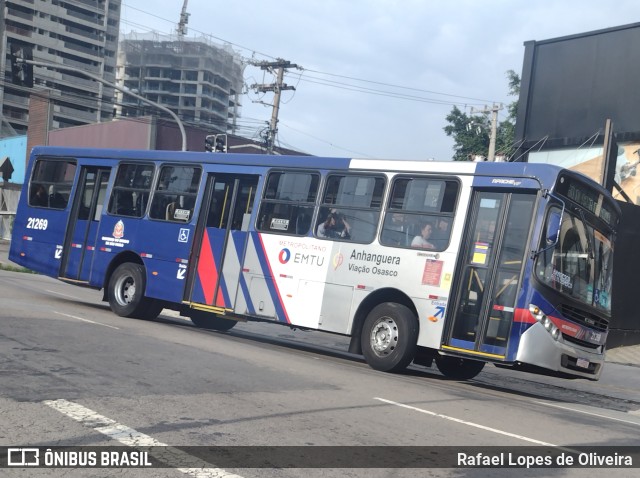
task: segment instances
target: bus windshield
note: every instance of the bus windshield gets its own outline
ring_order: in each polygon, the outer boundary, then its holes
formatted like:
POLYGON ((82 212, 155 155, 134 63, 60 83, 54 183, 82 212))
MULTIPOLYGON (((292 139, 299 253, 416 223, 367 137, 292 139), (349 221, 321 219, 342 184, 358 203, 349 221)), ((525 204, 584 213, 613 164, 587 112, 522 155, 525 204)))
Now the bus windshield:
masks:
MULTIPOLYGON (((598 308, 610 314, 613 264, 613 239, 611 233, 598 230, 588 223, 582 210, 571 211, 567 208, 564 212, 557 243, 539 255, 536 264, 536 275, 545 284, 587 305, 598 308)), ((553 211, 560 212, 558 208, 552 208, 549 213, 553 211)))

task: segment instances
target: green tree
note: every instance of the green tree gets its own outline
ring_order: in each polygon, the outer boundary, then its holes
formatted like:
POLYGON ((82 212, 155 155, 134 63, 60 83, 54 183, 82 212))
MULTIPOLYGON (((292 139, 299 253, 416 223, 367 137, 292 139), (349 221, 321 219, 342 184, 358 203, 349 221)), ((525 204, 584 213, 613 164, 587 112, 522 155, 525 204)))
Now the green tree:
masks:
MULTIPOLYGON (((481 155, 486 157, 489 148, 491 124, 489 113, 472 115, 463 112, 455 105, 446 118, 448 125, 444 127, 445 133, 454 139, 454 152, 453 161, 468 161, 475 155, 481 155)), ((509 154, 513 149, 513 142, 517 112, 517 100, 507 105, 507 119, 498 123, 496 141, 496 154, 509 154)), ((520 90, 520 77, 512 69, 506 72, 508 81, 509 95, 518 97, 520 90)))

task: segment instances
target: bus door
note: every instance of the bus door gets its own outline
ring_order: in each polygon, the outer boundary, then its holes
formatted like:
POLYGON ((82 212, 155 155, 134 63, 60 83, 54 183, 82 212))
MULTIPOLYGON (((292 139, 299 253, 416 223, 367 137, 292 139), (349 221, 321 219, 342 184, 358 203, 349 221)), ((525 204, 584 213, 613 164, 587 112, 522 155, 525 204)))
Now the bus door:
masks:
POLYGON ((448 316, 447 330, 443 344, 443 350, 464 351, 498 360, 505 359, 515 311, 515 307, 525 259, 529 251, 529 239, 536 194, 476 190, 473 196, 470 221, 461 245, 462 254, 457 268, 459 272, 454 291, 454 301, 448 316))
POLYGON ((188 296, 184 299, 192 304, 199 304, 199 308, 219 313, 228 310, 233 310, 239 290, 246 247, 249 237, 250 218, 255 198, 259 175, 211 174, 207 179, 204 202, 201 211, 190 261, 191 266, 186 289, 188 296))
POLYGON ((61 256, 60 278, 83 282, 88 282, 90 278, 92 261, 95 249, 98 229, 106 194, 111 168, 92 166, 86 166, 81 168, 79 181, 70 216, 63 248, 55 253, 61 256))

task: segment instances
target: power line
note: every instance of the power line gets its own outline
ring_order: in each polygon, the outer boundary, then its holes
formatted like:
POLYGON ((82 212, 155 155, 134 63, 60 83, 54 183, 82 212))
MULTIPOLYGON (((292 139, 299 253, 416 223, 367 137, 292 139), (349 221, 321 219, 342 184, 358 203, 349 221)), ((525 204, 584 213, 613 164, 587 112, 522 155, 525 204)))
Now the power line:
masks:
MULTIPOLYGON (((312 79, 316 79, 316 83, 321 85, 328 86, 377 95, 386 96, 415 101, 447 105, 463 105, 468 103, 447 101, 434 99, 426 99, 421 97, 362 87, 347 83, 343 83, 331 80, 308 76, 302 76, 302 73, 297 81, 305 81, 313 83, 312 79)), ((309 69, 302 67, 297 67, 302 71, 376 85, 448 97, 476 101, 482 104, 496 101, 494 100, 484 99, 435 91, 426 89, 394 84, 333 73, 325 72, 319 70, 309 69)), ((276 57, 259 51, 255 49, 191 28, 191 30, 219 41, 252 53, 276 60, 276 57)), ((167 19, 146 11, 130 6, 123 2, 126 7, 167 22, 173 25, 173 21, 167 19)), ((254 58, 243 58, 248 65, 256 62, 254 58)))
POLYGON ((358 78, 349 76, 325 72, 309 69, 302 69, 305 71, 330 76, 347 79, 355 81, 373 84, 395 88, 426 93, 439 95, 462 99, 467 99, 481 102, 483 103, 492 101, 493 100, 482 99, 451 94, 418 88, 392 84, 388 83, 365 79, 358 78))

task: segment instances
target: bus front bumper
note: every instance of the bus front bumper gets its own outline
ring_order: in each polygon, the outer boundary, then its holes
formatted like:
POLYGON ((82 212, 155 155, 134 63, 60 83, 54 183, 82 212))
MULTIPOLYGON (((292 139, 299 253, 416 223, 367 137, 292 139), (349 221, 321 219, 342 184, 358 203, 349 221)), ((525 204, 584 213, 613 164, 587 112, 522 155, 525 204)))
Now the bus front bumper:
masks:
POLYGON ((521 337, 516 360, 518 362, 577 377, 598 380, 600 376, 605 357, 603 353, 598 353, 592 350, 564 343, 562 338, 555 340, 547 330, 539 323, 534 323, 521 337))

